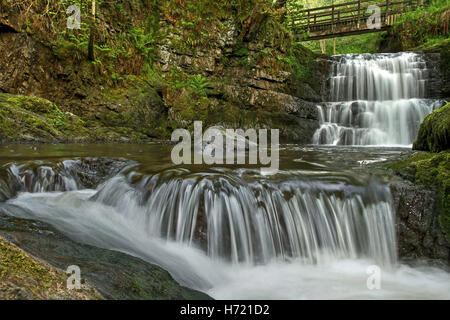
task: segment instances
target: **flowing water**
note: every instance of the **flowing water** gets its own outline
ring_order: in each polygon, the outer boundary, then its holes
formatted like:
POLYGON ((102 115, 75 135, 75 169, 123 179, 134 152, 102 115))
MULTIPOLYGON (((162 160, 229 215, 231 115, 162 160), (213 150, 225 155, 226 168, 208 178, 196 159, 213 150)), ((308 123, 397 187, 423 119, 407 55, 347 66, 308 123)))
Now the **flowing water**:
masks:
POLYGON ((386 55, 348 55, 334 57, 330 80, 330 102, 318 107, 322 125, 313 136, 314 147, 286 145, 281 148, 280 173, 270 176, 261 175, 260 170, 251 166, 187 167, 171 165, 169 146, 159 145, 0 145, 0 219, 7 217, 40 221, 51 225, 75 241, 127 253, 164 268, 181 284, 205 292, 217 299, 414 299, 423 298, 450 299, 450 274, 435 267, 403 264, 397 257, 395 221, 388 176, 366 165, 391 161, 408 152, 422 120, 443 102, 426 98, 428 71, 420 55, 412 53, 386 55), (370 289, 366 283, 374 270, 380 270, 380 289, 370 289), (375 147, 358 148, 354 145, 379 145, 375 147), (327 147, 319 144, 352 146, 327 147))
POLYGON ((194 166, 187 168, 169 165, 170 148, 162 145, 46 145, 40 146, 13 145, 0 147, 0 209, 0 220, 3 215, 42 221, 51 225, 75 241, 127 253, 163 267, 181 284, 205 292, 218 299, 345 299, 450 298, 450 275, 445 271, 429 266, 413 267, 401 263, 397 257, 394 213, 387 179, 383 174, 369 171, 365 163, 380 163, 394 159, 409 150, 394 148, 314 147, 283 146, 281 153, 281 171, 275 176, 262 176, 259 169, 245 166, 211 167, 194 166), (368 272, 373 264, 381 269, 381 289, 369 290, 367 286, 368 272))
POLYGON ((313 144, 340 145, 362 145, 411 146, 415 139, 420 125, 424 118, 434 110, 442 106, 443 102, 438 99, 427 99, 427 82, 431 72, 436 72, 428 69, 422 55, 415 53, 399 53, 395 54, 366 54, 334 56, 329 81, 330 93, 329 102, 318 107, 321 125, 314 135, 313 144))

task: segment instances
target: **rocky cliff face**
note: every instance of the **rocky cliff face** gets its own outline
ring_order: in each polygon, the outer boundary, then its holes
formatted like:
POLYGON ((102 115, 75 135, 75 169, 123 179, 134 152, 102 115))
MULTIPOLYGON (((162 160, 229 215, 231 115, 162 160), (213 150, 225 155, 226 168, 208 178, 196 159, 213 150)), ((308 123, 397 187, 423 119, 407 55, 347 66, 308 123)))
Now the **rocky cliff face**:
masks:
MULTIPOLYGON (((424 52, 423 56, 425 60, 427 65, 427 69, 429 69, 429 79, 427 83, 427 98, 435 98, 450 99, 450 90, 449 86, 450 80, 450 72, 448 64, 449 58, 448 54, 444 52, 440 52, 439 50, 431 50, 431 52, 424 52)), ((445 49, 446 50, 450 50, 450 46, 445 49)))
MULTIPOLYGON (((26 3, 13 5, 3 1, 0 10, 0 90, 5 93, 35 95, 55 102, 62 110, 79 116, 93 128, 106 128, 102 140, 139 140, 149 138, 168 138, 174 128, 189 128, 195 120, 202 120, 208 125, 219 125, 236 128, 280 128, 282 139, 308 143, 318 124, 314 103, 322 100, 322 84, 328 72, 327 63, 299 45, 293 44, 291 35, 283 28, 283 10, 271 8, 266 2, 254 0, 251 4, 241 0, 234 4, 208 4, 206 0, 189 4, 184 1, 133 3, 125 5, 105 3, 98 9, 97 30, 97 61, 87 62, 85 45, 89 30, 70 31, 65 28, 65 8, 57 1, 49 1, 47 7, 31 1, 26 11, 26 3), (34 16, 41 16, 42 21, 36 22, 34 16), (55 16, 48 16, 48 11, 55 11, 55 16)), ((82 10, 82 19, 87 17, 87 9, 82 10)))
MULTIPOLYGON (((233 18, 213 22, 209 26, 211 38, 206 45, 190 46, 181 40, 186 32, 184 28, 173 24, 166 20, 161 20, 161 31, 167 35, 159 46, 159 64, 167 78, 171 72, 200 75, 208 79, 213 94, 208 97, 220 124, 227 126, 279 128, 285 139, 308 143, 314 131, 318 126, 317 112, 314 103, 322 100, 322 84, 328 68, 326 61, 318 59, 305 49, 301 52, 293 53, 292 39, 288 33, 279 27, 279 23, 270 16, 253 17, 256 21, 247 31, 233 18), (302 53, 306 55, 310 70, 300 80, 295 73, 297 67, 302 67, 299 55, 302 53), (236 114, 245 113, 248 117, 246 122, 236 114)), ((181 127, 188 125, 195 119, 184 114, 183 106, 177 106, 180 101, 184 102, 176 92, 171 92, 172 96, 178 96, 171 102, 175 108, 168 115, 181 127)), ((208 115, 198 119, 214 124, 208 115)))

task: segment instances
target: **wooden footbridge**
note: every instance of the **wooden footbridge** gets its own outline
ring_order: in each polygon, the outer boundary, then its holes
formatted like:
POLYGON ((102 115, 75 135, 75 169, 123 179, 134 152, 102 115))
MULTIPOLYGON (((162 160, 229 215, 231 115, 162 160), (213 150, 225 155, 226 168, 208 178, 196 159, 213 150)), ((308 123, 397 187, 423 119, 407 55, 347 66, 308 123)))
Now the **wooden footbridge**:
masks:
POLYGON ((414 9, 420 6, 424 5, 425 0, 387 0, 380 2, 380 0, 358 0, 349 2, 327 6, 302 10, 298 12, 292 22, 292 26, 298 38, 303 41, 308 41, 362 34, 383 31, 387 29, 401 16, 406 12, 414 9))

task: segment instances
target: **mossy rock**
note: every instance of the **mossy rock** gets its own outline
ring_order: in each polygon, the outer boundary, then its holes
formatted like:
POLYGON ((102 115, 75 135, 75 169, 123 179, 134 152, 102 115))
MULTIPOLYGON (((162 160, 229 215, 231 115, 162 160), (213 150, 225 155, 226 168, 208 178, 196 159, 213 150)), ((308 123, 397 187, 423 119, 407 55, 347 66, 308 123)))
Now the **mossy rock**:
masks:
POLYGON ((419 130, 418 137, 413 146, 413 150, 418 150, 434 152, 438 152, 450 149, 450 103, 447 103, 446 105, 427 116, 421 125, 419 130))
POLYGON ((419 153, 402 161, 388 165, 388 168, 394 170, 395 173, 417 184, 423 185, 437 191, 436 196, 436 212, 441 229, 446 236, 448 242, 450 239, 450 152, 445 151, 438 154, 432 153, 419 153))
POLYGON ((5 94, 0 94, 0 141, 29 141, 52 142, 64 140, 75 140, 88 135, 88 131, 84 126, 84 122, 77 117, 63 112, 54 104, 47 100, 36 97, 5 94))
POLYGON ((113 142, 148 141, 157 124, 155 113, 156 105, 161 109, 160 98, 154 90, 140 96, 130 95, 130 100, 135 101, 122 112, 112 111, 106 108, 100 115, 100 121, 88 118, 84 120, 77 116, 68 112, 63 112, 52 102, 38 97, 6 94, 0 93, 0 142, 37 142, 41 143, 92 142, 113 142))
POLYGON ((47 299, 77 299, 85 300, 90 299, 102 299, 101 295, 89 285, 88 286, 85 282, 79 290, 73 290, 67 289, 67 275, 61 270, 57 269, 42 261, 29 255, 14 245, 4 240, 0 236, 0 299, 14 300, 18 299, 22 300, 47 299))

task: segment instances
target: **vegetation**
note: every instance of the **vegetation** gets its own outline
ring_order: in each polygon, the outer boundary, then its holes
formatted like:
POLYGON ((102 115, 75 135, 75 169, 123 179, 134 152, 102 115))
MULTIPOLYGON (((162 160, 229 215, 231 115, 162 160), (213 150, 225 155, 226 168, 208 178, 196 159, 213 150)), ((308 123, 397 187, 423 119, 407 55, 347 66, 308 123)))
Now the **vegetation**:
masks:
POLYGON ((438 152, 450 149, 450 103, 447 103, 446 105, 427 116, 421 125, 420 128, 417 139, 413 146, 413 149, 425 151, 438 152))
POLYGON ((437 206, 436 211, 441 229, 446 235, 448 241, 450 241, 450 153, 448 150, 437 154, 435 153, 419 153, 402 161, 389 165, 388 168, 392 169, 395 173, 408 179, 417 184, 422 185, 437 190, 437 206))
POLYGON ((397 21, 395 23, 391 32, 399 41, 403 50, 419 49, 420 48, 424 49, 437 46, 449 41, 449 36, 450 2, 447 0, 432 0, 429 5, 422 7, 418 7, 416 10, 408 12, 397 21))
POLYGON ((87 136, 88 132, 84 126, 84 122, 77 117, 63 112, 55 105, 47 100, 35 97, 20 96, 4 94, 0 94, 0 140, 35 140, 48 141, 77 139, 76 137, 87 136))
POLYGON ((335 51, 333 45, 333 40, 327 40, 323 42, 326 44, 322 45, 319 41, 307 41, 303 43, 305 47, 317 53, 324 51, 323 52, 328 55, 338 54, 348 54, 355 53, 353 54, 364 53, 376 53, 380 52, 380 48, 383 42, 387 35, 387 32, 380 32, 376 33, 372 33, 353 36, 349 36, 335 39, 335 51))
POLYGON ((66 288, 67 280, 67 275, 60 270, 54 268, 49 265, 30 256, 14 245, 5 241, 0 236, 0 299, 72 299, 76 300, 97 299, 102 299, 101 295, 94 289, 83 284, 81 290, 70 290, 66 288))
POLYGON ((436 210, 441 228, 450 242, 450 138, 450 102, 425 118, 420 128, 417 140, 414 144, 413 148, 417 150, 431 151, 432 152, 419 153, 402 161, 387 166, 398 174, 414 182, 437 190, 437 198, 438 204, 436 210))

